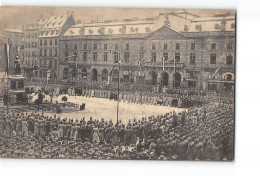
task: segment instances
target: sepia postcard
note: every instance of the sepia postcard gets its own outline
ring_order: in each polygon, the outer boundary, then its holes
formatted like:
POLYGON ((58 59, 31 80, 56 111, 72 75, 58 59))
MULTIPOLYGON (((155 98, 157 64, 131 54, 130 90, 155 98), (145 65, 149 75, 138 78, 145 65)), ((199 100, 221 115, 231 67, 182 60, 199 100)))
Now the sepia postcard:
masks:
POLYGON ((169 9, 58 7, 14 7, 8 6, 0 8, 0 158, 76 159, 121 160, 178 160, 201 161, 234 161, 235 99, 236 32, 236 11, 219 9, 169 9))

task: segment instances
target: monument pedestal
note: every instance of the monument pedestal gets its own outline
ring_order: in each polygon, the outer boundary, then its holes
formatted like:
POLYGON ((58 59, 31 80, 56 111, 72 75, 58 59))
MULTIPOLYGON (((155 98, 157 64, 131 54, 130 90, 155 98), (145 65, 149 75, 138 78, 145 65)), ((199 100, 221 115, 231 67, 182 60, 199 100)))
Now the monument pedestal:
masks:
POLYGON ((26 78, 21 75, 12 75, 8 77, 9 87, 9 92, 10 104, 25 103, 27 102, 27 96, 25 92, 24 83, 26 78))

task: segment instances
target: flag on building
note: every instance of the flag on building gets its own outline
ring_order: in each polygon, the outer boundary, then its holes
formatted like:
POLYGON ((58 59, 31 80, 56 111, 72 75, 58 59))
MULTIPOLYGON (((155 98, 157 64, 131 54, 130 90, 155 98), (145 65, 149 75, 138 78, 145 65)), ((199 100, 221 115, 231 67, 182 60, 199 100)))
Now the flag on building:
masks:
POLYGON ((146 60, 142 59, 138 61, 138 64, 139 66, 140 71, 141 73, 143 68, 144 62, 146 60))
POLYGON ((216 70, 214 74, 212 77, 213 79, 221 69, 223 66, 221 66, 217 69, 216 70))
POLYGON ((111 71, 108 75, 108 80, 107 84, 109 85, 111 80, 112 80, 112 74, 114 70, 115 65, 114 64, 111 71))
POLYGON ((162 60, 163 70, 164 72, 165 68, 166 58, 164 57, 162 57, 162 60))

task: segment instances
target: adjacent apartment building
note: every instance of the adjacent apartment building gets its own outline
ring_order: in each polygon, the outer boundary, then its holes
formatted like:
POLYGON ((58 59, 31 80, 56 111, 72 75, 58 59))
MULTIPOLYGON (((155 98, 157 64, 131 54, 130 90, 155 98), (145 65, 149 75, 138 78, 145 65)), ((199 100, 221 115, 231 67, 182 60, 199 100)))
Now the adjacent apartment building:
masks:
POLYGON ((37 76, 40 78, 54 80, 58 78, 58 72, 59 64, 58 66, 60 55, 60 38, 69 28, 71 26, 75 25, 76 23, 72 15, 68 15, 66 16, 53 16, 45 20, 44 24, 39 28, 38 41, 38 71, 37 76))

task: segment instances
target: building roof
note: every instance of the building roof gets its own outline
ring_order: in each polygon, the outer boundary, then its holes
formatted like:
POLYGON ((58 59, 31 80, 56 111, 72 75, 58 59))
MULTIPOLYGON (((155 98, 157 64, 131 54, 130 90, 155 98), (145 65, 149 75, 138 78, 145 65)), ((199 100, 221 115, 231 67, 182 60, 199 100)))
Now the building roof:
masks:
POLYGON ((153 39, 167 39, 165 40, 172 39, 184 39, 185 37, 184 35, 171 28, 167 26, 162 26, 162 27, 153 32, 149 34, 146 38, 153 39))
POLYGON ((71 16, 53 16, 45 20, 40 21, 42 22, 38 22, 40 26, 39 38, 46 37, 56 37, 60 35, 61 33, 62 28, 66 22, 71 16))
POLYGON ((217 36, 215 37, 224 36, 222 37, 231 36, 235 36, 235 31, 203 31, 199 32, 182 32, 183 35, 187 37, 212 37, 217 36))
POLYGON ((221 16, 210 16, 208 17, 201 17, 195 18, 191 21, 194 22, 200 22, 215 21, 220 21, 224 19, 227 20, 235 20, 235 16, 229 16, 225 17, 221 16))
POLYGON ((90 36, 111 35, 122 35, 129 34, 127 35, 142 34, 147 34, 155 30, 154 27, 154 22, 152 21, 142 20, 139 20, 135 21, 124 21, 112 22, 94 23, 84 24, 72 26, 64 33, 64 36, 76 36, 83 35, 90 36))
POLYGON ((48 29, 59 28, 63 26, 67 20, 68 18, 68 16, 53 16, 49 18, 44 23, 41 28, 44 29, 48 29))
POLYGON ((17 33, 23 33, 23 31, 19 29, 14 29, 6 28, 2 31, 6 32, 17 33))

